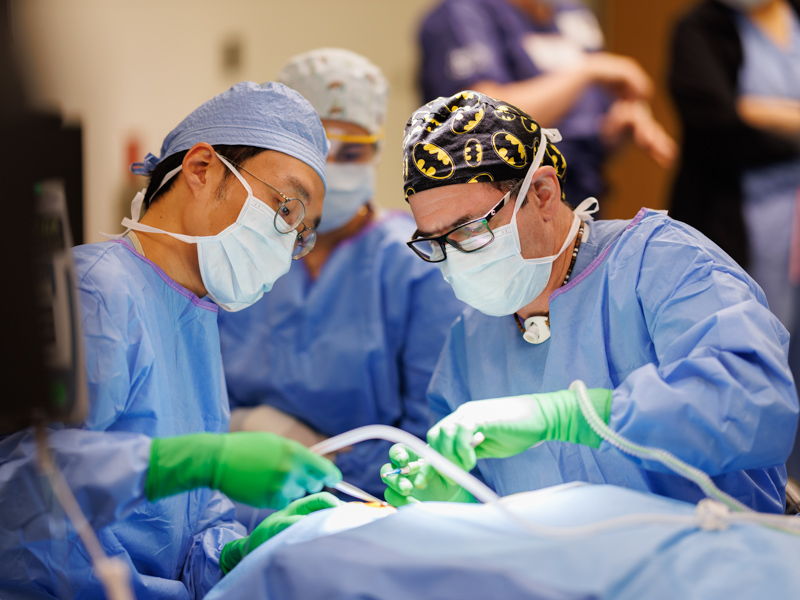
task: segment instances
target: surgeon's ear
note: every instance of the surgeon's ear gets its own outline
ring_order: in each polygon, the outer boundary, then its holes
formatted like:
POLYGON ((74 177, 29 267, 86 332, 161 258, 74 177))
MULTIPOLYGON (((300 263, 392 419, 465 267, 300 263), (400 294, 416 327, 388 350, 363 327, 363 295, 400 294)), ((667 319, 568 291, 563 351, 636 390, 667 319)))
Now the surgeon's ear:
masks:
POLYGON ((190 189, 196 194, 206 188, 209 183, 210 168, 216 156, 214 148, 208 143, 202 142, 196 144, 188 150, 182 162, 182 172, 190 189))
POLYGON ((538 169, 533 176, 530 187, 535 193, 538 199, 539 209, 540 214, 545 221, 552 218, 556 213, 561 202, 561 198, 560 185, 554 168, 550 166, 543 166, 538 169))

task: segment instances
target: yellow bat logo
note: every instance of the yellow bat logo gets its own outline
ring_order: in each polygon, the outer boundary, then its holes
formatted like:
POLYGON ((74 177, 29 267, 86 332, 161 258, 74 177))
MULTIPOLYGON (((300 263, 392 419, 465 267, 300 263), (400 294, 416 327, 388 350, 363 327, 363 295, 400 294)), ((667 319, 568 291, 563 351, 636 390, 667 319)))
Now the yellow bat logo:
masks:
POLYGON ((527 153, 524 145, 517 137, 507 132, 502 131, 494 134, 492 141, 493 148, 496 154, 505 162, 512 167, 520 169, 527 165, 527 153))
POLYGON ((494 113, 499 119, 510 122, 516 119, 517 113, 510 107, 506 105, 501 105, 495 109, 494 113))
POLYGON ((552 162, 557 175, 559 178, 563 178, 566 170, 566 160, 558 149, 549 143, 545 150, 546 153, 552 162))
POLYGON ((431 133, 435 132, 443 124, 437 120, 430 115, 423 120, 429 125, 424 129, 431 133))
POLYGON ((474 129, 481 121, 485 114, 484 109, 479 107, 465 107, 456 110, 451 123, 451 129, 453 133, 460 134, 466 133, 474 129))
POLYGON ((477 97, 476 93, 469 91, 462 91, 449 99, 449 103, 445 105, 450 112, 453 112, 461 107, 461 100, 470 100, 477 97))
POLYGON ((446 179, 453 175, 454 169, 453 159, 441 148, 433 144, 418 142, 413 149, 413 158, 416 168, 425 176, 432 179, 446 179))
POLYGON ((478 139, 474 138, 470 138, 466 143, 464 149, 464 156, 466 164, 471 167, 476 167, 481 164, 483 157, 483 150, 482 145, 478 139))
POLYGON ((536 133, 539 129, 538 125, 534 121, 523 115, 520 115, 520 119, 523 126, 525 130, 532 133, 536 133))
POLYGON ((476 175, 470 179, 467 183, 472 183, 489 182, 494 181, 493 176, 488 173, 481 173, 476 175))

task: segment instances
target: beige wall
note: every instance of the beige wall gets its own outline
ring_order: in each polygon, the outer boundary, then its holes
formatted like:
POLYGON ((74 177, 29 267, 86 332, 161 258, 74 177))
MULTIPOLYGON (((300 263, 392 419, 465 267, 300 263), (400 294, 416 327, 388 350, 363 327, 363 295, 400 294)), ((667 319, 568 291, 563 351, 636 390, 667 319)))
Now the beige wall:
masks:
POLYGON ((98 231, 118 232, 123 205, 128 207, 133 194, 127 171, 126 141, 133 135, 141 139, 141 152, 158 154, 163 137, 195 107, 240 80, 262 81, 273 78, 286 59, 299 52, 326 45, 343 47, 365 54, 383 69, 392 88, 383 161, 379 170, 379 202, 385 206, 403 209, 400 147, 405 120, 419 104, 413 82, 416 60, 415 30, 418 20, 433 0, 183 0, 17 0, 13 13, 19 40, 27 52, 27 71, 37 75, 32 87, 39 103, 61 110, 67 117, 83 122, 85 146, 85 241, 101 241, 98 231), (231 72, 223 66, 223 49, 231 38, 241 39, 241 68, 231 72))
MULTIPOLYGON (((99 231, 119 231, 118 223, 141 181, 131 182, 127 170, 126 146, 131 136, 141 140, 140 156, 147 152, 159 153, 161 141, 168 131, 199 104, 240 80, 264 81, 273 77, 287 58, 299 52, 326 45, 345 47, 367 55, 383 69, 392 87, 384 157, 379 172, 379 203, 392 208, 406 208, 401 192, 400 143, 404 121, 419 104, 414 83, 417 55, 415 33, 418 20, 436 0, 140 0, 15 0, 13 16, 19 26, 18 39, 28 51, 28 71, 37 75, 33 90, 40 103, 60 109, 66 116, 83 122, 85 146, 85 241, 99 241, 99 231), (233 71, 223 66, 223 50, 230 39, 241 40, 241 66, 233 71)), ((602 15, 610 49, 637 57, 660 85, 653 109, 671 133, 677 134, 674 115, 663 87, 668 36, 675 14, 693 0, 596 0, 592 2, 602 15)), ((603 205, 606 217, 630 218, 641 205, 664 208, 672 174, 659 169, 643 153, 629 149, 610 164, 611 195, 603 205)))

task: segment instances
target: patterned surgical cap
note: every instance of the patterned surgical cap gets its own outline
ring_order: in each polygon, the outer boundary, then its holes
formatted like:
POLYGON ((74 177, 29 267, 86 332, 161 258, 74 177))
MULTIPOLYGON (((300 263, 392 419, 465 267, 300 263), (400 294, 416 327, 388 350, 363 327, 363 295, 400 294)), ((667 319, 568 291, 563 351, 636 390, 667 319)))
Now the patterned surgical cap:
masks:
MULTIPOLYGON (((445 185, 511 180, 523 178, 538 149, 541 135, 540 126, 523 111, 511 105, 474 91, 463 91, 453 96, 437 98, 414 112, 405 126, 403 166, 404 191, 406 200, 414 193, 445 185)), ((554 144, 548 142, 542 164, 554 167, 563 192, 566 169, 566 161, 554 144)))
POLYGON ((333 119, 354 123, 363 127, 371 134, 378 134, 382 129, 386 116, 389 86, 380 69, 366 58, 349 50, 337 48, 321 48, 295 56, 284 66, 277 79, 302 94, 314 107, 322 119, 333 119))

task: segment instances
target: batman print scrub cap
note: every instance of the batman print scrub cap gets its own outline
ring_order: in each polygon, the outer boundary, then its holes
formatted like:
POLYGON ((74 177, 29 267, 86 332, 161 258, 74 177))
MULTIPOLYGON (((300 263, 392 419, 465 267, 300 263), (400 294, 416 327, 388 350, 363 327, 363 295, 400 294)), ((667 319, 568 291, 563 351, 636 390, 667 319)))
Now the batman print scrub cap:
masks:
MULTIPOLYGON (((450 97, 440 97, 426 104, 414 112, 406 124, 403 143, 403 170, 404 190, 406 201, 414 193, 441 186, 457 184, 512 180, 524 177, 538 149, 541 138, 541 126, 523 111, 511 105, 474 91, 463 91, 450 97)), ((542 164, 554 167, 563 192, 567 161, 553 143, 548 142, 542 164)))

